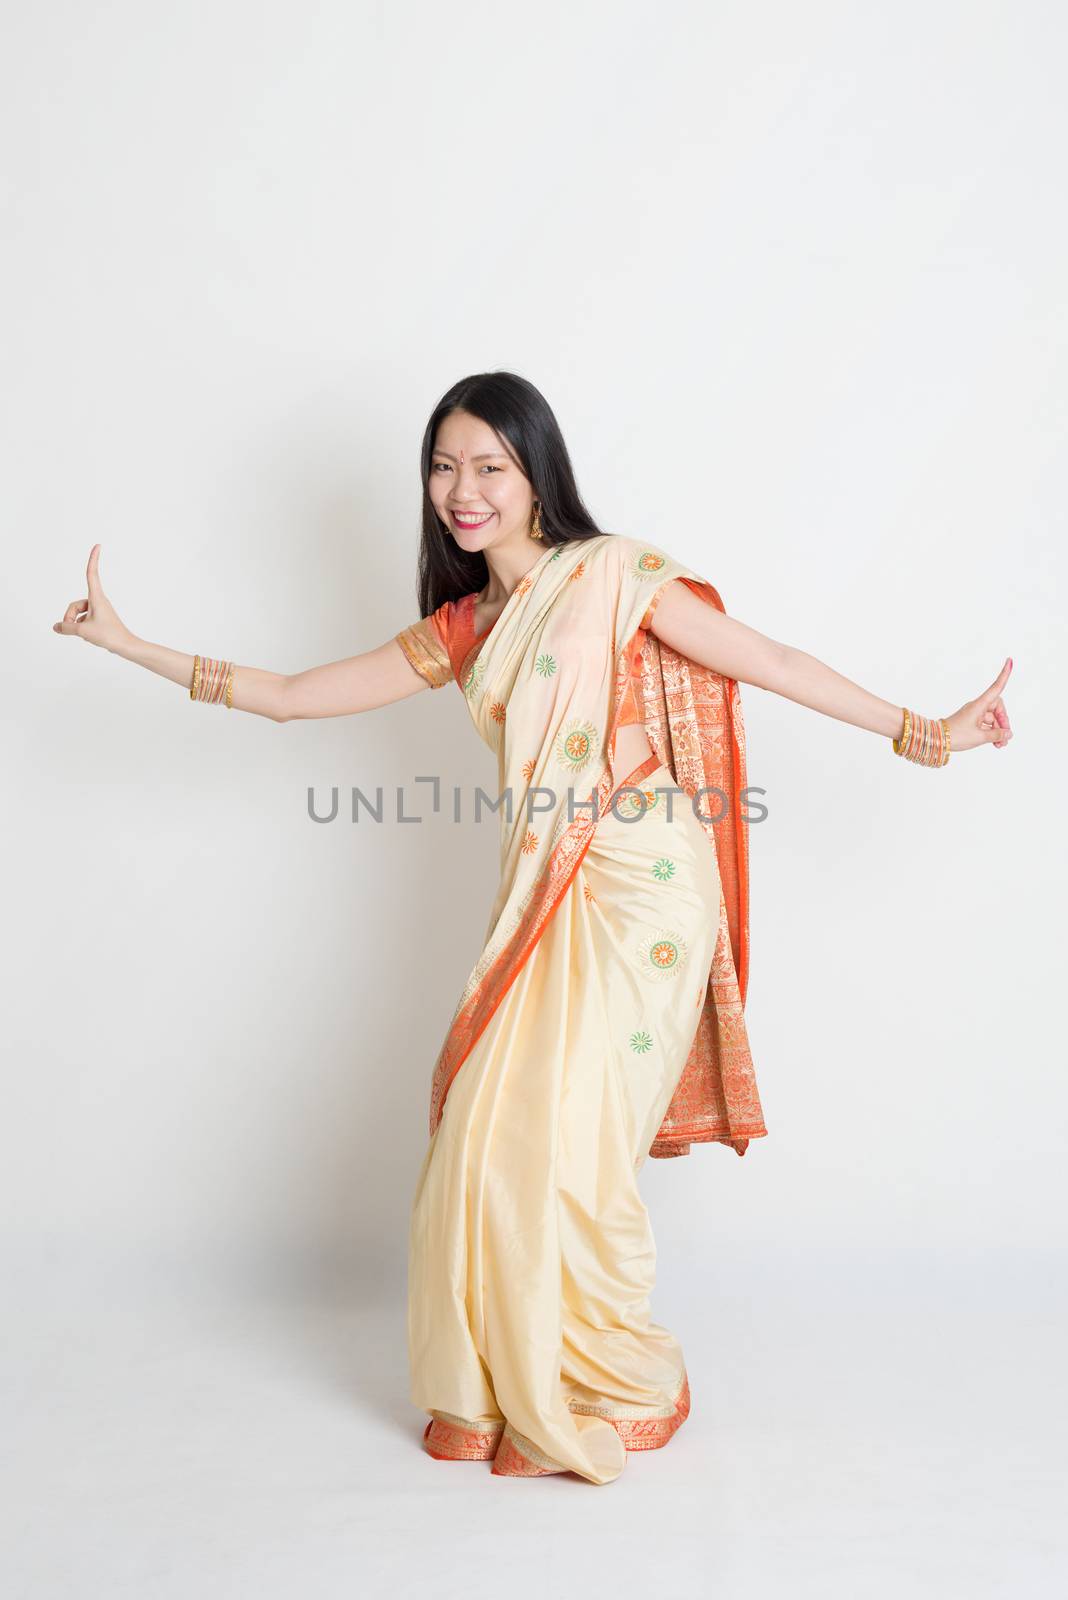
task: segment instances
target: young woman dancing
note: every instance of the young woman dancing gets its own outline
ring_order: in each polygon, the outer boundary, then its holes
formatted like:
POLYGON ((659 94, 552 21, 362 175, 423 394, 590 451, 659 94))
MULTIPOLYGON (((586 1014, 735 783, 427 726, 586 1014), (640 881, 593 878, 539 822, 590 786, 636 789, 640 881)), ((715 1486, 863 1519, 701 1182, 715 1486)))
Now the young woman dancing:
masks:
POLYGON ((194 699, 282 721, 359 713, 454 681, 498 762, 501 875, 482 948, 451 1019, 431 1077, 429 1138, 412 1205, 409 1236, 408 1333, 412 1401, 429 1415, 423 1447, 438 1459, 487 1459, 501 1476, 570 1472, 599 1485, 619 1476, 628 1450, 662 1447, 689 1413, 690 1391, 679 1341, 650 1317, 656 1249, 636 1178, 645 1158, 686 1155, 693 1143, 717 1141, 741 1153, 766 1131, 743 1017, 748 973, 748 807, 740 683, 749 683, 888 739, 893 754, 932 768, 978 746, 1004 747, 1013 736, 1002 696, 1012 660, 985 691, 948 717, 932 718, 880 699, 813 657, 730 618, 710 581, 649 541, 600 531, 583 505, 557 420, 541 393, 524 378, 497 371, 461 379, 433 409, 422 443, 423 516, 417 591, 419 619, 373 650, 290 675, 175 651, 137 638, 122 623, 100 587, 98 544, 88 556, 88 596, 72 602, 54 631, 86 640, 182 685, 194 699))

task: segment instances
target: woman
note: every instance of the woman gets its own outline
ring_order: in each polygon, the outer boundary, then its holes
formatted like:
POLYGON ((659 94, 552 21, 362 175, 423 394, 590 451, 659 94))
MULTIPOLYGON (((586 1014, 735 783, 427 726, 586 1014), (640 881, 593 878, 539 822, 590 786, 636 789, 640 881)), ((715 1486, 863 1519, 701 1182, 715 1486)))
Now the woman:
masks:
POLYGON ((192 698, 282 720, 352 714, 454 681, 498 763, 502 872, 481 952, 450 1022, 431 1080, 430 1137, 416 1187, 410 1222, 408 1329, 412 1400, 429 1415, 424 1448, 439 1459, 486 1459, 500 1476, 570 1472, 599 1485, 618 1477, 628 1450, 662 1447, 689 1413, 689 1386, 679 1342, 649 1316, 656 1250, 636 1178, 646 1156, 682 1156, 693 1142, 723 1142, 741 1154, 765 1129, 742 1013, 748 974, 748 875, 745 748, 738 684, 745 681, 892 740, 894 752, 925 766, 1013 736, 1002 698, 1011 660, 988 689, 948 718, 932 720, 878 698, 811 657, 727 617, 712 583, 653 544, 599 530, 582 503, 556 418, 537 389, 508 372, 464 378, 439 401, 425 430, 418 619, 375 650, 289 676, 178 652, 137 639, 122 625, 99 585, 99 544, 88 558, 88 597, 71 603, 55 631, 84 638, 187 687, 192 698))

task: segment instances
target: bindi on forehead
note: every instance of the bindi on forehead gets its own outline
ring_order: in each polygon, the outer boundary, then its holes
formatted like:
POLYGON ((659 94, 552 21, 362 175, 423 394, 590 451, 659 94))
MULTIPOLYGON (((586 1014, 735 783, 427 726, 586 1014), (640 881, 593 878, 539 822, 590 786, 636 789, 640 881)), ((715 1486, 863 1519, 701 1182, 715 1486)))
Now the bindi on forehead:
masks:
MULTIPOLYGON (((496 450, 474 454, 471 459, 475 461, 495 459, 507 460, 511 458, 501 451, 496 450)), ((432 454, 436 457, 440 456, 450 460, 456 459, 448 452, 436 446, 432 454)), ((459 460, 462 465, 465 458, 463 450, 460 450, 459 460)))

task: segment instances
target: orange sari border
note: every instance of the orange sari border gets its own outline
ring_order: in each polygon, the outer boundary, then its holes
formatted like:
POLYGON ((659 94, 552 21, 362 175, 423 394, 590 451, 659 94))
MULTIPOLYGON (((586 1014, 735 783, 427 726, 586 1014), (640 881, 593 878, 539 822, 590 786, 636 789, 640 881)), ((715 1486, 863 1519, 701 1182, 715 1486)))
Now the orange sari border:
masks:
MULTIPOLYGON (((648 740, 683 792, 692 798, 704 789, 726 792, 728 804, 723 816, 713 821, 705 812, 710 796, 703 797, 697 816, 716 851, 722 889, 721 923, 704 1001, 691 1050, 662 1123, 648 1153, 650 1157, 667 1158, 688 1154, 692 1143, 723 1142, 743 1156, 751 1138, 767 1136, 744 1019, 749 967, 749 844, 743 797, 747 782, 744 727, 738 682, 673 650, 648 631, 641 645, 644 720, 648 740)), ((710 582, 682 577, 680 581, 704 601, 725 613, 721 597, 710 582)), ((664 592, 661 588, 641 618, 646 629, 664 592)))
MULTIPOLYGON (((423 1445, 426 1453, 439 1460, 493 1460, 493 1475, 530 1477, 567 1471, 505 1421, 473 1421, 435 1411, 423 1431, 423 1445)), ((613 1425, 628 1453, 664 1447, 690 1414, 692 1397, 686 1372, 672 1405, 651 1416, 632 1407, 616 1407, 607 1402, 589 1404, 572 1400, 567 1403, 572 1413, 597 1416, 613 1425)))

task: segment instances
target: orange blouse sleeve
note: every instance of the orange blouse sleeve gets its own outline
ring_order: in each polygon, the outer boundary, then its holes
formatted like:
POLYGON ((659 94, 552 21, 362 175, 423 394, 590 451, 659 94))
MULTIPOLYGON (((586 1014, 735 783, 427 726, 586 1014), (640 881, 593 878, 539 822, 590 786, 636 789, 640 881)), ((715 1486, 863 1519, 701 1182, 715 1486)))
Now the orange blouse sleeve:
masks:
POLYGON ((412 666, 422 676, 432 689, 441 687, 454 679, 452 662, 447 648, 450 602, 446 601, 433 613, 401 630, 394 637, 412 666))

